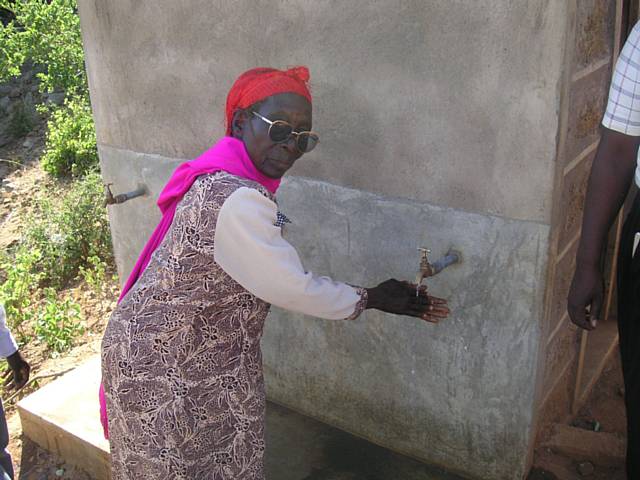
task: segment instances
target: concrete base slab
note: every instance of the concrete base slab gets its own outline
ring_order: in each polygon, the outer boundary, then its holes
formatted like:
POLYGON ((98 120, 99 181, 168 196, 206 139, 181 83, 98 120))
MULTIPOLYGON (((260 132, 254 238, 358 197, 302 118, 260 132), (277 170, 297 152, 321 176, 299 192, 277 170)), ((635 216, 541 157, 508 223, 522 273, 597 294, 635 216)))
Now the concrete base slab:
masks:
POLYGON ((97 480, 110 480, 110 461, 108 441, 104 439, 99 417, 98 392, 100 377, 100 357, 94 357, 86 363, 40 389, 19 402, 18 408, 24 435, 45 449, 55 453, 67 462, 84 470, 97 480))
MULTIPOLYGON (((461 480, 457 477, 378 446, 276 404, 269 403, 267 408, 266 443, 266 479, 279 480, 461 480)), ((110 480, 110 467, 109 444, 103 437, 100 423, 97 397, 100 375, 100 357, 94 357, 81 366, 54 381, 22 400, 18 406, 24 434, 45 449, 55 453, 67 462, 83 469, 97 480, 110 480)))

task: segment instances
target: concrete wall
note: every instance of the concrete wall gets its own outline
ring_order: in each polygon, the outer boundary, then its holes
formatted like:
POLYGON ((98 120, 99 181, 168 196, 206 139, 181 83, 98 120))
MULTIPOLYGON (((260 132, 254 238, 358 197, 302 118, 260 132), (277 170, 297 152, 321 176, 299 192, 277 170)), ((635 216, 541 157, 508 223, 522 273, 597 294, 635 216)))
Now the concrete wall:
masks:
POLYGON ((286 232, 310 270, 369 287, 389 277, 412 278, 418 265, 417 245, 429 245, 437 255, 453 244, 465 252, 465 263, 430 281, 432 292, 450 298, 453 316, 438 327, 370 311, 354 323, 321 321, 275 310, 269 318, 263 345, 268 394, 274 400, 396 450, 479 479, 517 479, 524 473, 531 435, 548 240, 566 16, 566 2, 542 0, 418 1, 223 1, 155 2, 80 0, 80 10, 103 174, 118 194, 146 183, 152 195, 109 209, 120 275, 125 275, 158 217, 152 202, 178 161, 196 156, 222 134, 224 96, 236 76, 249 67, 306 64, 311 68, 314 98, 314 130, 321 132, 321 146, 297 164, 279 194, 282 210, 295 221, 286 232))

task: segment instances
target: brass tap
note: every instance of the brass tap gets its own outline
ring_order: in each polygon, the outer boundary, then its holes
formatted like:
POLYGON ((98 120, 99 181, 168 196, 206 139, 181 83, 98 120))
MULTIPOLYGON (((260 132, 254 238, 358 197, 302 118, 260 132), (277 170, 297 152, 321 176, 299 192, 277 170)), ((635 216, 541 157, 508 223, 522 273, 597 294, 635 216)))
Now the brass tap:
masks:
POLYGON ((105 191, 105 196, 103 206, 105 206, 110 205, 115 203, 114 197, 110 187, 114 184, 112 183, 106 183, 105 185, 104 183, 105 191))
POLYGON ((116 195, 114 196, 110 188, 113 183, 108 183, 104 185, 105 187, 105 195, 104 206, 123 203, 131 199, 136 197, 145 195, 148 192, 144 186, 140 186, 134 191, 116 195))
POLYGON ((429 277, 433 275, 433 269, 431 264, 429 261, 428 256, 431 252, 431 250, 425 247, 421 247, 417 249, 421 254, 419 271, 416 276, 416 297, 420 296, 419 295, 419 288, 422 283, 423 279, 429 277))
POLYGON ((418 248, 421 253, 419 272, 416 276, 416 297, 419 297, 419 289, 424 279, 435 275, 450 266, 462 262, 462 255, 460 251, 450 248, 444 256, 432 263, 429 261, 428 256, 431 252, 431 250, 427 248, 422 247, 418 248))

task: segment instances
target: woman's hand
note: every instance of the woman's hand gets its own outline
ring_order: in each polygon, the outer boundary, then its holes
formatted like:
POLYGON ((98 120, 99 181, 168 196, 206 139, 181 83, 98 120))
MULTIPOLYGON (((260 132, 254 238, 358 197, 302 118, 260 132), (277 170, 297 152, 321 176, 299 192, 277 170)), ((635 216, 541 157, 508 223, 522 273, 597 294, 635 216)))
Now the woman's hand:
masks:
POLYGON ((390 279, 373 288, 367 289, 368 296, 367 307, 380 310, 389 313, 417 317, 432 323, 438 323, 442 318, 446 318, 449 313, 446 300, 428 295, 426 286, 420 286, 419 295, 416 297, 416 285, 408 282, 390 279))

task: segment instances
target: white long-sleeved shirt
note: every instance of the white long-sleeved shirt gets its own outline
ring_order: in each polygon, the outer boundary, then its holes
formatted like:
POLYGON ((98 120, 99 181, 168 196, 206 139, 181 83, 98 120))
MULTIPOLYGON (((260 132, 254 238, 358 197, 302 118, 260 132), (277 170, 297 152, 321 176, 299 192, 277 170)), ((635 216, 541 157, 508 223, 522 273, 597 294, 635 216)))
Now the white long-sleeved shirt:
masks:
POLYGON ((0 305, 0 358, 6 358, 14 353, 18 350, 17 344, 7 325, 6 320, 6 313, 3 305, 0 305))
POLYGON ((363 292, 347 284, 334 281, 327 277, 321 277, 305 271, 296 250, 281 236, 281 228, 275 225, 277 216, 277 205, 253 188, 241 187, 228 197, 218 213, 214 241, 214 259, 222 269, 247 290, 263 300, 288 310, 328 319, 354 318, 360 314, 367 300, 363 292))

